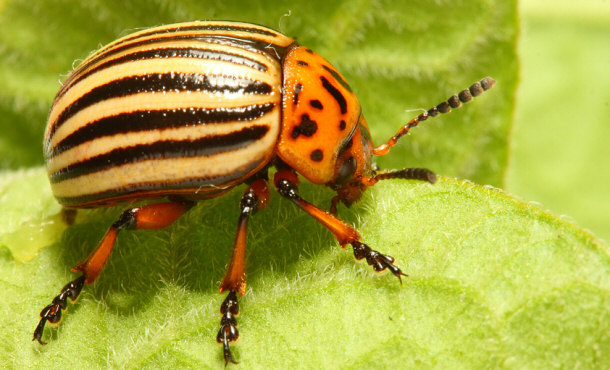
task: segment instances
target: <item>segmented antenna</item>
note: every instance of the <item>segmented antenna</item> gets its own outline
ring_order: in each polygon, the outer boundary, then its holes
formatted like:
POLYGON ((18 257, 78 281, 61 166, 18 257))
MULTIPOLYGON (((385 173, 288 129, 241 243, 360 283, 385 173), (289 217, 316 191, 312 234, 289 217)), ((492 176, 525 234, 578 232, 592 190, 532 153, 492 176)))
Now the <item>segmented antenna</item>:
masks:
POLYGON ((430 117, 436 117, 440 111, 440 113, 449 113, 453 107, 453 109, 459 108, 464 103, 470 102, 475 97, 492 88, 496 81, 490 77, 486 77, 481 80, 472 84, 469 88, 451 96, 448 100, 443 102, 414 118, 406 124, 391 138, 385 143, 380 145, 373 150, 373 154, 379 156, 387 154, 391 148, 395 145, 400 138, 408 133, 411 128, 416 126, 421 122, 426 120, 430 117))

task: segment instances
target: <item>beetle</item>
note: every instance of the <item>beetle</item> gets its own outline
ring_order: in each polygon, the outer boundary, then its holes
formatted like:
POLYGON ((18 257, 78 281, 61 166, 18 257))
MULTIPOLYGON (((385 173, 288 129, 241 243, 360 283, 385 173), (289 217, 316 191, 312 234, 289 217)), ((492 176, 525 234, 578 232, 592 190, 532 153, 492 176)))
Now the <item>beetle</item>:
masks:
POLYGON ((405 274, 394 263, 394 258, 374 250, 361 241, 360 233, 337 217, 337 207, 340 202, 348 207, 360 199, 367 188, 384 179, 413 179, 434 183, 437 179, 432 171, 420 168, 407 168, 396 171, 378 171, 371 157, 387 154, 400 138, 420 122, 457 107, 492 87, 495 80, 487 77, 409 121, 387 142, 374 148, 359 102, 343 76, 321 56, 291 38, 271 29, 253 24, 223 21, 197 21, 149 28, 123 37, 94 52, 69 74, 52 103, 44 136, 44 152, 48 174, 54 196, 65 209, 92 208, 146 200, 158 200, 126 209, 109 228, 93 252, 71 270, 81 275, 64 286, 52 302, 42 310, 32 338, 42 344, 45 322, 58 323, 68 300, 75 301, 85 284, 91 284, 99 277, 121 230, 163 228, 171 224, 200 200, 220 196, 241 183, 248 185, 240 201, 240 212, 232 255, 219 291, 228 293, 220 307, 221 319, 217 340, 222 346, 225 363, 236 362, 229 347, 239 336, 236 319, 239 309, 237 296, 245 293, 245 256, 247 225, 250 216, 264 208, 269 201, 268 171, 275 166, 273 183, 278 192, 327 228, 343 248, 350 244, 357 260, 365 259, 375 271, 388 270, 400 280, 405 274), (336 193, 327 212, 301 198, 298 193, 298 174, 314 184, 329 186, 336 193))

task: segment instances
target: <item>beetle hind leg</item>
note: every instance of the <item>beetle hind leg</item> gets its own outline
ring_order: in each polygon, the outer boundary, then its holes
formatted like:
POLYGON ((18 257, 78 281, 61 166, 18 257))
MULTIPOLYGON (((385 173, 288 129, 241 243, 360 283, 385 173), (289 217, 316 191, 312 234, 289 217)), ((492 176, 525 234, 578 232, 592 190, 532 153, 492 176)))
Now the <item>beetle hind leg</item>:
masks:
POLYGON ((90 285, 97 279, 109 257, 114 246, 118 232, 123 229, 157 229, 165 227, 174 222, 178 217, 191 208, 194 203, 190 202, 162 202, 129 209, 123 212, 117 221, 112 224, 96 248, 86 260, 76 265, 71 271, 80 272, 81 276, 65 285, 57 296, 53 299, 52 303, 46 306, 40 313, 40 320, 34 331, 33 338, 43 345, 47 343, 42 341, 42 336, 46 322, 54 324, 61 320, 62 313, 67 307, 67 300, 74 302, 78 297, 85 283, 90 285))

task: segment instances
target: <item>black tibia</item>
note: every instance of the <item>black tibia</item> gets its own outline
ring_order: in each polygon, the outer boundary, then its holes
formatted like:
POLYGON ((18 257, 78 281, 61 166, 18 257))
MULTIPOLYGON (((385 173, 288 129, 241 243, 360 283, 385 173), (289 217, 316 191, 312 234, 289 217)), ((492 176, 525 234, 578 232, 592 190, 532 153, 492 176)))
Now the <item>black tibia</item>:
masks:
POLYGON ((394 258, 388 255, 385 255, 377 251, 373 250, 367 245, 358 241, 354 241, 350 243, 353 247, 354 255, 357 260, 366 259, 368 265, 372 266, 375 271, 380 272, 387 268, 391 271, 393 275, 397 277, 402 285, 401 276, 408 276, 401 271, 400 268, 394 265, 394 258))
POLYGON ((46 343, 41 340, 45 324, 47 321, 51 323, 57 323, 61 320, 62 312, 67 306, 67 301, 68 297, 73 303, 79 295, 85 282, 85 276, 80 276, 80 277, 72 281, 64 286, 61 291, 60 294, 53 299, 52 303, 47 306, 41 311, 40 316, 41 318, 34 332, 33 339, 31 340, 37 340, 40 344, 45 345, 46 343))
POLYGON ((239 363, 234 360, 230 351, 229 342, 233 342, 237 340, 239 336, 239 333, 236 327, 237 323, 235 316, 239 314, 239 309, 236 292, 231 290, 221 305, 220 312, 222 316, 221 323, 221 327, 216 337, 217 342, 223 344, 223 353, 226 365, 230 362, 235 364, 239 363))

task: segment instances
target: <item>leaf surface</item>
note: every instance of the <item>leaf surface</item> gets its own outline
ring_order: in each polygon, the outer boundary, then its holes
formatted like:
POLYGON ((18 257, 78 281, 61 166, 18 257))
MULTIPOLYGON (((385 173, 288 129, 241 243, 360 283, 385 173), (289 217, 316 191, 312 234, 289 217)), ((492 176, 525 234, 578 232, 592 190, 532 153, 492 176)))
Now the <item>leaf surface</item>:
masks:
MULTIPOLYGON (((329 367, 396 366, 479 367, 568 366, 603 367, 607 362, 603 349, 609 346, 610 255, 607 247, 587 233, 533 205, 522 203, 498 190, 444 177, 435 185, 399 181, 379 183, 353 211, 340 210, 343 217, 356 224, 368 244, 395 257, 399 266, 410 275, 401 285, 390 273, 376 275, 365 263, 355 263, 351 251, 340 249, 330 234, 289 203, 274 194, 270 206, 250 222, 248 254, 248 291, 241 301, 240 340, 233 348, 237 358, 249 367, 329 367)), ((29 263, 14 260, 5 246, 0 256, 0 287, 3 294, 2 318, 5 334, 0 353, 0 362, 10 367, 113 367, 117 368, 216 367, 222 363, 220 347, 214 341, 220 317, 217 310, 223 298, 216 291, 229 257, 241 191, 234 191, 224 197, 201 203, 168 229, 153 232, 137 231, 123 232, 103 275, 93 286, 85 288, 78 303, 70 305, 61 326, 47 328, 43 339, 50 341, 46 347, 30 341, 38 313, 64 283, 76 276, 66 270, 85 256, 121 209, 106 209, 81 212, 73 226, 29 263)), ((329 200, 316 187, 303 184, 303 195, 321 205, 329 200)), ((42 169, 32 178, 45 179, 42 169)))

